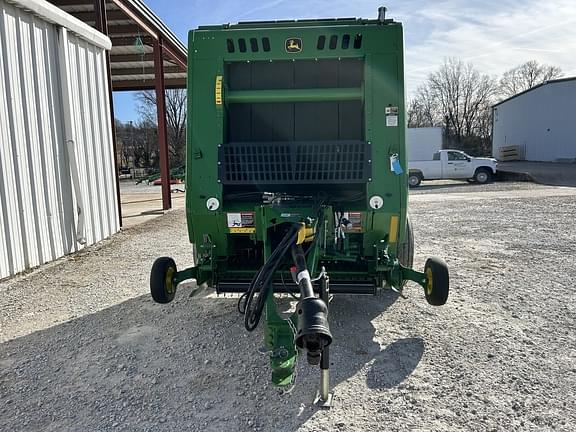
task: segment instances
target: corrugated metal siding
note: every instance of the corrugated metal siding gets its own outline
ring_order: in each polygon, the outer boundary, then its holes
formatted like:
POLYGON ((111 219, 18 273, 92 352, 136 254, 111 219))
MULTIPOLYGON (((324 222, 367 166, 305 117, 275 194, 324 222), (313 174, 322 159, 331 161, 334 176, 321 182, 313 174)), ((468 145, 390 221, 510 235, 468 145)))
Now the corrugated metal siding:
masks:
POLYGON ((501 147, 518 146, 525 159, 529 161, 543 161, 552 162, 576 160, 576 124, 573 119, 576 111, 576 80, 559 80, 550 82, 506 101, 496 106, 493 118, 493 156, 498 159, 501 155, 501 147))
POLYGON ((87 245, 100 241, 119 230, 117 205, 115 194, 114 160, 103 49, 95 46, 72 34, 68 33, 68 66, 71 89, 69 110, 64 106, 59 45, 62 29, 4 1, 0 0, 0 276, 0 279, 53 260, 82 247, 76 240, 76 230, 78 219, 76 212, 77 203, 71 177, 72 166, 66 149, 65 114, 73 116, 74 134, 80 183, 83 198, 87 245))

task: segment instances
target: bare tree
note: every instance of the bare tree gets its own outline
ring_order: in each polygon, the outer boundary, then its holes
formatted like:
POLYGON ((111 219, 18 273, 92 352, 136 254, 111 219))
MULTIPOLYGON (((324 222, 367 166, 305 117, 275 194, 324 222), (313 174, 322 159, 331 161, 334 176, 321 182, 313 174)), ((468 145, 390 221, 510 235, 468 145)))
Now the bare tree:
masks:
POLYGON ((156 125, 148 120, 142 120, 135 124, 131 122, 123 123, 116 119, 117 148, 122 167, 139 168, 158 168, 158 150, 156 125))
POLYGON ((477 135, 479 125, 485 109, 488 109, 497 90, 496 81, 491 77, 481 73, 471 64, 466 64, 458 59, 451 58, 446 60, 439 70, 429 75, 427 84, 429 97, 435 99, 444 118, 444 124, 447 136, 453 136, 458 140, 464 137, 477 135))
POLYGON ((488 75, 480 73, 472 64, 467 64, 458 59, 451 58, 445 60, 438 70, 430 74, 426 82, 418 88, 414 97, 409 104, 407 116, 409 127, 443 127, 446 142, 449 147, 464 149, 473 153, 488 154, 490 150, 491 120, 491 105, 498 90, 498 86, 496 80, 488 75))
POLYGON ((407 119, 408 127, 435 127, 442 126, 443 120, 442 112, 437 99, 431 94, 429 86, 423 85, 418 88, 413 99, 411 99, 408 105, 407 119))
POLYGON ((480 107, 478 119, 477 117, 474 133, 477 137, 484 139, 488 139, 491 143, 492 135, 492 109, 491 105, 487 104, 481 107, 480 107))
POLYGON ((504 97, 509 97, 531 88, 547 81, 561 77, 563 74, 561 69, 555 66, 540 64, 536 60, 532 60, 515 67, 505 72, 500 80, 500 94, 504 97))
MULTIPOLYGON (((168 143, 172 166, 179 166, 185 164, 186 130, 186 92, 184 89, 166 90, 166 111, 167 123, 168 143)), ((138 111, 142 120, 148 123, 157 124, 156 101, 155 91, 149 90, 141 91, 136 94, 136 99, 138 103, 138 111)))

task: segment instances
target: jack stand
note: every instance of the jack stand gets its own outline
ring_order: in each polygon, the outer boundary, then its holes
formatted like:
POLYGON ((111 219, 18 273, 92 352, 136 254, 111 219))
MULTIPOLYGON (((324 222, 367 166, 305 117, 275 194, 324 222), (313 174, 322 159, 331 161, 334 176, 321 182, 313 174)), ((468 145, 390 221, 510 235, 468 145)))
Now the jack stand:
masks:
MULTIPOLYGON (((320 377, 320 388, 315 397, 314 404, 320 408, 327 409, 332 408, 333 394, 330 390, 329 377, 329 346, 326 346, 322 351, 320 365, 321 374, 320 377)), ((329 279, 323 267, 322 270, 320 280, 320 297, 325 303, 328 308, 329 302, 329 279)))
POLYGON ((400 290, 395 287, 391 285, 390 284, 390 289, 399 295, 401 298, 405 299, 409 298, 403 294, 402 290, 400 290))
POLYGON ((323 351, 321 357, 321 362, 320 367, 321 371, 320 380, 320 388, 315 397, 314 404, 320 408, 327 409, 331 408, 333 403, 333 394, 330 390, 329 383, 329 347, 325 347, 323 351))

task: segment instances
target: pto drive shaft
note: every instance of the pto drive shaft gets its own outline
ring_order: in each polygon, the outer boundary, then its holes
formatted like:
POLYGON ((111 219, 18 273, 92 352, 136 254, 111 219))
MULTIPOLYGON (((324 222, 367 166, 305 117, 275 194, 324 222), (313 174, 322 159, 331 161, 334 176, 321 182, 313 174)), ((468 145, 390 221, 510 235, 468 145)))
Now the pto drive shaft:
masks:
POLYGON ((298 347, 307 351, 307 359, 309 364, 317 366, 320 362, 322 351, 332 343, 332 337, 327 320, 328 310, 327 305, 322 299, 315 297, 310 275, 307 269, 305 256, 301 245, 296 244, 292 246, 292 256, 296 267, 297 279, 301 295, 299 303, 297 307, 298 319, 298 331, 296 337, 295 342, 298 347))

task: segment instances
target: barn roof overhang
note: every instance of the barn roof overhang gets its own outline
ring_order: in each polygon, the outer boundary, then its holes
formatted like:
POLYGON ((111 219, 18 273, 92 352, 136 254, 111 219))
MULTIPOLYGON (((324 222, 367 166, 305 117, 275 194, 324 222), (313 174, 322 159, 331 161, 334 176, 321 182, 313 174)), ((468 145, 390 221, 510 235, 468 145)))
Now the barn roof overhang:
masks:
POLYGON ((64 11, 105 34, 110 38, 112 45, 110 52, 110 63, 112 91, 133 91, 155 89, 155 77, 157 73, 154 61, 154 46, 161 46, 161 51, 165 88, 186 88, 187 48, 170 29, 140 0, 48 0, 64 11), (105 9, 101 8, 104 3, 105 9))

